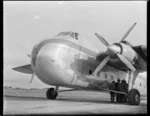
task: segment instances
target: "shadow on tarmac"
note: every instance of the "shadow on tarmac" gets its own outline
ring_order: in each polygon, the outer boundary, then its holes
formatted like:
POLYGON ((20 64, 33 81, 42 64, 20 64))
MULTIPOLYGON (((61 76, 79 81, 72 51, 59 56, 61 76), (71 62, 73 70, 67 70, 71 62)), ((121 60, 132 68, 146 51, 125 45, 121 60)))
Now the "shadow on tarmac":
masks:
MULTIPOLYGON (((86 101, 88 105, 89 103, 104 104, 117 104, 115 105, 119 104, 119 105, 122 103, 112 103, 108 100, 110 99, 106 99, 102 100, 100 99, 86 98, 87 97, 81 98, 77 97, 71 98, 65 97, 67 98, 63 97, 58 97, 57 99, 53 100, 49 100, 45 97, 38 97, 24 96, 11 96, 5 95, 4 98, 6 100, 12 100, 16 101, 14 100, 19 101, 57 101, 72 102, 80 102, 84 103, 82 102, 86 103, 86 101)), ((126 105, 130 105, 127 103, 123 104, 126 105)))

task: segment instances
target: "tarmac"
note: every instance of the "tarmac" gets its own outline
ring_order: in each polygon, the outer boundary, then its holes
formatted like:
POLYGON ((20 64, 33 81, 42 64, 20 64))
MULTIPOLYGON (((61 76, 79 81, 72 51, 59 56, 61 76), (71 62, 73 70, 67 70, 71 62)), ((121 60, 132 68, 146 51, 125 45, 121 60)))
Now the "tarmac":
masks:
POLYGON ((141 102, 139 106, 137 106, 129 105, 128 103, 124 104, 118 103, 111 103, 110 100, 110 94, 108 93, 102 92, 80 91, 82 90, 70 91, 62 92, 58 93, 58 97, 54 100, 48 100, 46 97, 46 89, 36 90, 38 89, 33 90, 29 90, 25 89, 23 90, 17 89, 19 90, 13 89, 4 89, 3 106, 3 114, 6 115, 16 115, 41 114, 91 114, 147 114, 147 99, 144 98, 141 102))

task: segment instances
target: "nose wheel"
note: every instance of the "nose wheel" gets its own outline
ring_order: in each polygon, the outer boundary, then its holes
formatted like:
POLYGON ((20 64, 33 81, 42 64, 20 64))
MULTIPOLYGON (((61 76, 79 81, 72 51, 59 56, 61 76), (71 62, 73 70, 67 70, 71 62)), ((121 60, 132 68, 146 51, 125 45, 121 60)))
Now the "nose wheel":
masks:
POLYGON ((54 90, 54 88, 49 88, 46 93, 47 98, 50 99, 56 99, 56 98, 58 95, 57 91, 54 90))

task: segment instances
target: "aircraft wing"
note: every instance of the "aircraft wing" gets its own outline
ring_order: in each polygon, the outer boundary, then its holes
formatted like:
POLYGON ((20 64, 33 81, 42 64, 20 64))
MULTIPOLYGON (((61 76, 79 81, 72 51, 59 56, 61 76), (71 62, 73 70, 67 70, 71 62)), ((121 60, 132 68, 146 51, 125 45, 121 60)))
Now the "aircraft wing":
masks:
POLYGON ((23 73, 32 74, 33 72, 31 68, 31 64, 26 65, 13 68, 12 69, 19 72, 23 73))

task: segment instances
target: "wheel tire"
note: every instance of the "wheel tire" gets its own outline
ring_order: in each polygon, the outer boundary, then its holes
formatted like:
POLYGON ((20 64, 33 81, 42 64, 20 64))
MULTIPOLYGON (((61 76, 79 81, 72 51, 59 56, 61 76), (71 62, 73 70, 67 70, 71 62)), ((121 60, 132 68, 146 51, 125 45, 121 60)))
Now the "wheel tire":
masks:
POLYGON ((58 95, 56 91, 52 91, 51 98, 52 99, 56 99, 57 95, 58 95))
POLYGON ((58 95, 56 91, 54 91, 54 88, 51 88, 47 90, 46 95, 48 99, 56 99, 57 95, 58 95))
POLYGON ((129 104, 134 105, 139 105, 140 103, 140 94, 138 90, 136 89, 131 89, 128 94, 128 100, 129 104))

